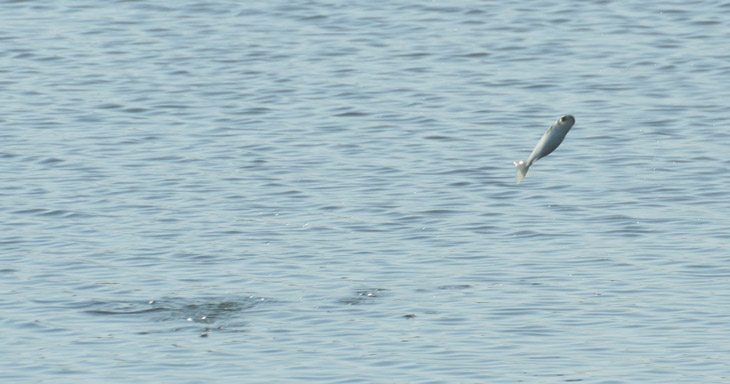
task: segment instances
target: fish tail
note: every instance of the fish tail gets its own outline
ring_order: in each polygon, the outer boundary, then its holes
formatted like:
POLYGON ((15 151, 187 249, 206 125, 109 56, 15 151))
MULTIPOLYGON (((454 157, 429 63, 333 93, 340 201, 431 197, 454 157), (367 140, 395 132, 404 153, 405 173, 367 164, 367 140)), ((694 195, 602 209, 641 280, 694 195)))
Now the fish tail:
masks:
POLYGON ((529 164, 525 161, 515 161, 514 164, 517 168, 517 171, 516 178, 518 185, 523 180, 529 168, 529 164))

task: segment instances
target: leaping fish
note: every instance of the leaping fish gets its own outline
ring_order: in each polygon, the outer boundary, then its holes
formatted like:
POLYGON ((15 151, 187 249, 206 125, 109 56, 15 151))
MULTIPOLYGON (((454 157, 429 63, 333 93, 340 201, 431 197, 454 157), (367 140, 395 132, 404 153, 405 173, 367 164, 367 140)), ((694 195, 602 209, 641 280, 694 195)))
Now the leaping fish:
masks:
POLYGON ((513 162, 517 167, 517 176, 516 174, 517 183, 521 183, 527 172, 530 166, 538 160, 550 154, 560 145, 570 129, 572 128, 575 122, 575 118, 570 115, 565 115, 555 122, 544 134, 530 155, 527 160, 513 162))

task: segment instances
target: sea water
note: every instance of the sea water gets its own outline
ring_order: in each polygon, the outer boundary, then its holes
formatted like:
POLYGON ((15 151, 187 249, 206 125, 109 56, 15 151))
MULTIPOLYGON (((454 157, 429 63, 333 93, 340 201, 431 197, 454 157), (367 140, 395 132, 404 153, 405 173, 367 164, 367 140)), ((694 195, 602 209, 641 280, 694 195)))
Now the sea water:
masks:
POLYGON ((718 383, 730 382, 730 86, 730 2, 490 1, 201 1, 167 2, 121 1, 7 1, 0 5, 0 262, 0 325, 4 347, 0 355, 0 382, 11 383, 718 383), (547 128, 564 113, 576 116, 576 123, 559 149, 533 166, 522 184, 516 184, 513 161, 525 159, 547 128))

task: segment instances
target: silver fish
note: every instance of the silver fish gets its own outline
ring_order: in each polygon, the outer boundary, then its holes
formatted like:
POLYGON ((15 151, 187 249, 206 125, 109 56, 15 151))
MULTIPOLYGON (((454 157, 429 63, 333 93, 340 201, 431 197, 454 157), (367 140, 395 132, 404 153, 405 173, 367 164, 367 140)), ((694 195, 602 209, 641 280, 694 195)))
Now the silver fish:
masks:
POLYGON ((544 134, 530 155, 527 160, 513 162, 517 167, 517 176, 516 174, 517 183, 521 182, 525 176, 530 166, 538 160, 550 154, 560 145, 570 129, 572 128, 575 122, 575 118, 570 115, 565 115, 555 122, 544 134))

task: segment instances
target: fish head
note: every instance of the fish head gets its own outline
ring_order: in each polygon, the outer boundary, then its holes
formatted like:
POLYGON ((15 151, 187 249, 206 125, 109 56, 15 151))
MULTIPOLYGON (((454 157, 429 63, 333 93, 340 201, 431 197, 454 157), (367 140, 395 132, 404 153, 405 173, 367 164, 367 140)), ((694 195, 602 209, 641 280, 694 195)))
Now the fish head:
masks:
POLYGON ((570 115, 566 115, 558 119, 553 125, 560 126, 568 129, 572 128, 575 123, 575 117, 574 117, 570 115))
POLYGON ((575 122, 575 118, 571 115, 564 115, 553 124, 553 127, 559 127, 561 131, 562 130, 568 131, 567 130, 571 129, 575 122))

